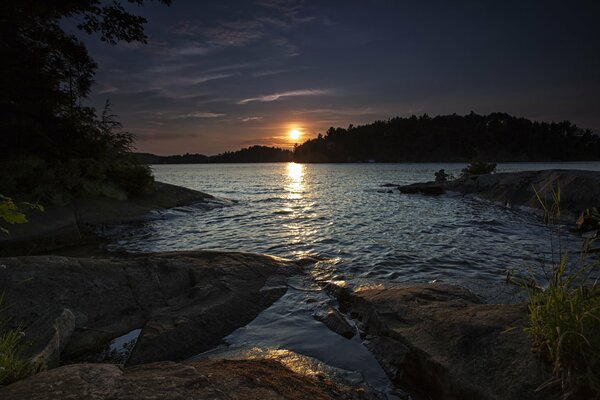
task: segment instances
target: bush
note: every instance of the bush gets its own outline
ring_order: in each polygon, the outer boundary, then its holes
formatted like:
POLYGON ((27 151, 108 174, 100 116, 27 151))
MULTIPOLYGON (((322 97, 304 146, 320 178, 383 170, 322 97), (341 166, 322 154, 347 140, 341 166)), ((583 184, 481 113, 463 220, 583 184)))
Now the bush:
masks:
POLYGON ((154 180, 150 169, 148 166, 134 163, 124 163, 122 164, 116 165, 107 171, 107 175, 110 181, 114 182, 127 192, 130 195, 138 195, 146 193, 153 187, 154 180))
POLYGON ((34 154, 14 156, 0 160, 0 193, 9 194, 18 201, 28 200, 48 204, 64 205, 77 198, 101 196, 106 196, 116 191, 133 195, 141 194, 152 189, 153 181, 151 170, 137 160, 130 151, 133 143, 133 135, 120 131, 120 125, 110 113, 110 106, 108 102, 102 115, 91 124, 82 123, 74 127, 77 139, 63 146, 60 154, 39 156, 34 154), (114 188, 107 191, 107 187, 114 188))
POLYGON ((497 163, 489 163, 481 161, 472 161, 466 168, 462 169, 462 176, 467 177, 471 175, 477 175, 494 173, 496 171, 497 163))

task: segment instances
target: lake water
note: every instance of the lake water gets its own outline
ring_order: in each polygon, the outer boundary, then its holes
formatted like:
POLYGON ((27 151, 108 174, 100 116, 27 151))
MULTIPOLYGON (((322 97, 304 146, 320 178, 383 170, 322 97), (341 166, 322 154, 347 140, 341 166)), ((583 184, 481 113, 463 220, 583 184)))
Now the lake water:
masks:
MULTIPOLYGON (((386 183, 405 184, 432 179, 435 171, 443 168, 457 176, 465 164, 308 164, 278 163, 274 164, 234 164, 162 165, 152 167, 157 180, 194 189, 235 201, 227 206, 210 210, 188 207, 160 213, 142 225, 135 227, 113 244, 113 248, 139 252, 197 249, 222 249, 266 253, 293 259, 311 256, 323 261, 317 267, 321 276, 355 282, 366 278, 397 282, 455 282, 484 291, 490 298, 503 280, 507 269, 522 271, 551 260, 550 232, 536 215, 459 195, 432 197, 417 195, 402 195, 396 190, 380 187, 386 183)), ((498 172, 555 168, 600 170, 600 162, 589 163, 519 164, 499 164, 498 172)), ((563 238, 567 243, 575 238, 563 238)))
MULTIPOLYGON (((436 282, 457 283, 468 287, 490 302, 509 302, 524 299, 521 289, 506 283, 506 271, 510 269, 524 273, 529 267, 541 272, 540 264, 552 261, 551 230, 540 222, 540 217, 533 213, 455 194, 433 197, 403 194, 381 186, 387 183, 407 184, 431 179, 440 167, 457 176, 465 164, 278 164, 162 165, 152 167, 157 180, 202 191, 228 200, 219 202, 220 207, 183 207, 153 214, 143 223, 116 230, 117 234, 109 248, 138 252, 204 249, 220 249, 264 253, 295 259, 311 257, 317 260, 306 267, 317 280, 342 280, 352 285, 392 282, 436 282)), ((373 356, 365 347, 359 335, 349 340, 329 330, 314 318, 329 304, 336 304, 310 277, 293 277, 286 294, 249 324, 224 338, 223 345, 198 357, 275 357, 285 364, 316 366, 316 370, 333 367, 337 376, 366 384, 378 390, 390 399, 404 398, 392 385, 373 356)), ((557 168, 600 170, 600 163, 565 163, 561 164, 500 164, 498 171, 512 171, 557 168)), ((568 233, 562 235, 562 247, 577 250, 581 240, 568 233)))

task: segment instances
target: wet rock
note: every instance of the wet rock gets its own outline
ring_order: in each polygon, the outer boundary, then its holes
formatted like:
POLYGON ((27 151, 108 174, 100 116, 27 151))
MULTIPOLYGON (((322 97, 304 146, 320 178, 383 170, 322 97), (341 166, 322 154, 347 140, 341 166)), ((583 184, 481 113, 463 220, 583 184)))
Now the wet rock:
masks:
POLYGON ((355 294, 346 288, 337 292, 344 311, 351 311, 361 322, 361 328, 369 335, 368 345, 396 385, 411 393, 415 399, 538 399, 555 398, 555 394, 546 392, 535 393, 535 389, 549 377, 547 369, 530 351, 531 344, 528 335, 522 331, 528 321, 526 304, 501 305, 497 304, 482 304, 477 297, 467 290, 459 287, 440 284, 411 286, 394 286, 386 288, 366 289, 355 294))
POLYGON ((24 224, 7 225, 0 220, 0 226, 10 230, 10 235, 0 235, 0 254, 9 255, 46 251, 89 241, 95 239, 91 233, 96 227, 108 224, 131 222, 142 219, 144 215, 151 211, 199 203, 203 203, 214 200, 213 196, 186 188, 159 182, 155 182, 153 192, 123 200, 114 198, 101 197, 76 200, 73 204, 62 206, 46 206, 43 212, 31 210, 27 213, 28 223, 24 224))
POLYGON ((404 194, 416 194, 418 193, 426 195, 440 195, 445 193, 444 187, 442 184, 434 182, 427 182, 425 183, 417 183, 409 185, 403 186, 399 186, 400 192, 404 194))
POLYGON ((376 398, 362 387, 355 388, 341 383, 323 382, 291 371, 278 362, 270 360, 205 360, 187 363, 161 362, 126 368, 108 364, 72 364, 41 373, 35 376, 0 389, 0 398, 7 400, 28 399, 44 400, 57 399, 118 399, 122 400, 135 399, 210 399, 269 400, 288 399, 292 400, 333 399, 371 399, 376 398))
POLYGON ((572 223, 586 209, 598 206, 600 199, 600 172, 575 170, 542 170, 540 171, 528 171, 509 173, 501 173, 481 175, 474 175, 466 179, 459 179, 446 183, 446 190, 470 194, 505 205, 519 205, 538 209, 542 209, 535 193, 536 191, 552 206, 552 191, 559 184, 561 193, 561 219, 572 223))
POLYGON ((349 324, 340 312, 336 309, 329 305, 326 305, 324 310, 320 313, 315 314, 314 317, 317 320, 322 322, 327 328, 345 338, 350 339, 357 333, 353 326, 349 324))
POLYGON ((387 183, 382 185, 379 187, 392 188, 396 188, 400 186, 401 185, 391 183, 387 183))
MULTIPOLYGON (((43 319, 46 315, 67 308, 74 316, 74 327, 70 339, 67 334, 59 335, 61 360, 86 360, 88 356, 102 352, 111 340, 138 328, 142 330, 128 361, 130 365, 163 360, 181 360, 217 346, 222 338, 238 328, 247 324, 285 292, 285 281, 288 276, 300 272, 296 264, 272 257, 254 254, 202 251, 165 253, 117 258, 102 258, 92 259, 52 256, 43 256, 0 258, 0 264, 7 266, 0 270, 0 287, 4 288, 7 317, 15 324, 39 325, 38 331, 54 332, 56 323, 54 319, 43 319)), ((56 341, 53 335, 31 335, 32 347, 42 349, 56 341)))

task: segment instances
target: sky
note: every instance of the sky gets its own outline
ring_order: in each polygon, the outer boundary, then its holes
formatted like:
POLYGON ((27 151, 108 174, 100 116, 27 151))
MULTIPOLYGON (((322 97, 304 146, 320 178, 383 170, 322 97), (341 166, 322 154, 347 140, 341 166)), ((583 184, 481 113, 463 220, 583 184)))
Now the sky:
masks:
POLYGON ((176 0, 168 7, 151 1, 142 7, 132 6, 132 11, 147 18, 148 44, 102 44, 97 37, 82 37, 98 67, 90 103, 101 109, 108 98, 125 129, 137 135, 136 150, 164 155, 188 153, 215 154, 256 144, 289 148, 332 127, 356 125, 397 116, 503 112, 540 121, 570 121, 600 133, 600 3, 596 1, 519 1, 283 0, 209 1, 176 0), (299 130, 300 139, 290 139, 289 130, 299 130))

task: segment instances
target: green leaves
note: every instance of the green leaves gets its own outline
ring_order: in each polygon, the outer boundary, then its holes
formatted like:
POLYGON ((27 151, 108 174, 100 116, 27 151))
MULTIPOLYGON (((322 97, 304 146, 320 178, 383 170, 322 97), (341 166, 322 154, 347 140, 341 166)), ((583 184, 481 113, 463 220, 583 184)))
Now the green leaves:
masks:
MULTIPOLYGON (((0 219, 1 219, 10 224, 22 224, 27 222, 26 215, 22 212, 20 210, 19 206, 16 205, 11 198, 4 196, 0 194, 0 219)), ((21 208, 25 208, 34 209, 40 211, 44 211, 43 205, 24 202, 20 204, 21 208)), ((0 232, 5 234, 9 234, 8 230, 0 226, 0 232)))

